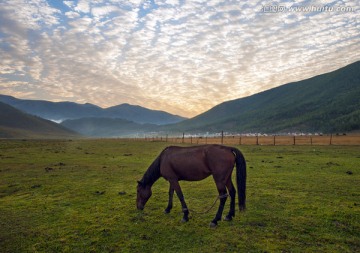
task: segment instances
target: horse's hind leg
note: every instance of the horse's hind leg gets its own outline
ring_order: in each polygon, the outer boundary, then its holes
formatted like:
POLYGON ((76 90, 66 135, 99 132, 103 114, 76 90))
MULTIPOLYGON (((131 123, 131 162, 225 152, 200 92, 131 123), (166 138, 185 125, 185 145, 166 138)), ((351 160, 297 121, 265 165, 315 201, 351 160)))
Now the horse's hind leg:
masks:
POLYGON ((215 217, 210 224, 210 227, 215 227, 217 226, 217 222, 221 220, 222 215, 227 197, 227 193, 226 189, 225 184, 221 183, 215 181, 218 189, 220 201, 220 204, 217 212, 215 217))
POLYGON ((170 213, 171 210, 173 205, 173 198, 174 190, 171 186, 171 185, 170 183, 169 192, 169 198, 168 205, 164 212, 166 213, 170 213))
POLYGON ((225 218, 226 221, 231 221, 232 219, 235 215, 235 201, 236 191, 232 181, 230 177, 226 185, 227 188, 230 196, 230 208, 229 212, 225 218))

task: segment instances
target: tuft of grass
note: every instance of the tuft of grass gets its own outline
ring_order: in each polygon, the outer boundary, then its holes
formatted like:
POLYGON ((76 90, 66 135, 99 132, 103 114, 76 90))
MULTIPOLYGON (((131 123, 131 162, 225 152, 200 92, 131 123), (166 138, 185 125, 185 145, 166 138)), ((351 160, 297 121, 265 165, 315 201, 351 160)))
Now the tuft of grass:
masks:
MULTIPOLYGON (((0 247, 3 252, 231 252, 360 252, 360 188, 360 167, 359 148, 348 146, 238 146, 245 156, 248 165, 247 212, 238 213, 232 222, 220 222, 216 229, 209 229, 209 223, 215 215, 217 206, 208 213, 203 215, 192 213, 189 223, 181 223, 181 205, 174 196, 174 208, 169 215, 162 214, 167 202, 168 183, 162 179, 155 183, 152 196, 143 212, 135 210, 136 180, 141 178, 148 166, 168 143, 160 142, 135 142, 120 140, 34 140, 28 141, 0 140, 0 247)), ((215 185, 211 177, 199 182, 181 182, 186 201, 190 209, 201 212, 207 209, 218 195, 215 185)), ((228 200, 224 213, 228 211, 228 200)))

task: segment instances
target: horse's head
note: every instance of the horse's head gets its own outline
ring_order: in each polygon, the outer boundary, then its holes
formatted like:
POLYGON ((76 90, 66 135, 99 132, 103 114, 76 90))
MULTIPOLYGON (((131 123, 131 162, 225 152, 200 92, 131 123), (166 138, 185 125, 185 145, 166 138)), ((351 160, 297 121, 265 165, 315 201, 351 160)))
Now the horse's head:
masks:
POLYGON ((151 197, 152 193, 151 188, 152 187, 148 185, 144 185, 141 181, 138 181, 137 192, 137 198, 136 202, 137 206, 137 209, 142 210, 144 209, 145 205, 150 197, 151 197))

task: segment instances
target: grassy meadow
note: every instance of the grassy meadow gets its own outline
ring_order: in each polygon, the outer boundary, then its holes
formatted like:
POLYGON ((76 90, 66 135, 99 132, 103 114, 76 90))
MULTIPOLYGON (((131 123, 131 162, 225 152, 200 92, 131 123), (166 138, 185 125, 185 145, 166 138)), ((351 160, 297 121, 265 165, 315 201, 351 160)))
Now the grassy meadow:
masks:
MULTIPOLYGON (((219 204, 207 214, 192 214, 189 223, 181 223, 181 206, 175 195, 173 212, 165 216, 163 212, 167 204, 168 183, 161 178, 153 187, 153 194, 143 212, 135 210, 136 180, 141 178, 146 169, 162 149, 170 143, 162 142, 135 142, 119 140, 0 140, 0 252, 230 252, 360 252, 360 146, 237 146, 244 154, 248 165, 247 196, 247 212, 238 213, 232 222, 221 221, 216 229, 208 228, 219 204)), ((217 195, 215 184, 211 177, 199 182, 181 182, 186 201, 190 209, 201 212, 210 207, 217 195)), ((224 212, 228 211, 229 199, 224 212)))

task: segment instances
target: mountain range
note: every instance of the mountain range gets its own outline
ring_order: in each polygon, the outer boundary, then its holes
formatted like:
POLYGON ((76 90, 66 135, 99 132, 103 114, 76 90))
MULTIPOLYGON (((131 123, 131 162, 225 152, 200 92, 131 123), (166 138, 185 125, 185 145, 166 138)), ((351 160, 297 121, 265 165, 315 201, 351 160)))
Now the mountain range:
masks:
POLYGON ((11 96, 0 95, 0 101, 8 104, 26 113, 57 122, 61 122, 65 120, 74 119, 87 118, 91 117, 98 118, 118 118, 127 120, 142 124, 153 124, 160 125, 176 123, 185 119, 186 118, 168 113, 163 111, 151 110, 140 106, 127 104, 122 104, 104 109, 98 106, 89 103, 81 104, 70 102, 53 102, 42 100, 28 100, 18 99, 11 96))
MULTIPOLYGON (((125 104, 104 109, 92 104, 79 104, 68 102, 54 102, 17 99, 9 96, 0 95, 0 100, 28 113, 53 120, 62 121, 62 126, 87 136, 100 137, 138 136, 151 133, 159 133, 166 134, 219 132, 223 131, 237 133, 267 133, 310 132, 336 133, 347 132, 360 132, 360 61, 331 72, 304 80, 287 84, 250 96, 222 103, 202 114, 190 119, 186 119, 160 111, 155 111, 137 106, 125 104)), ((14 118, 7 115, 8 118, 14 122, 14 118)), ((5 123, 1 120, 0 127, 5 123)))
POLYGON ((73 138, 80 137, 80 135, 58 124, 51 121, 46 120, 39 117, 27 114, 7 104, 0 102, 0 138, 73 138))

